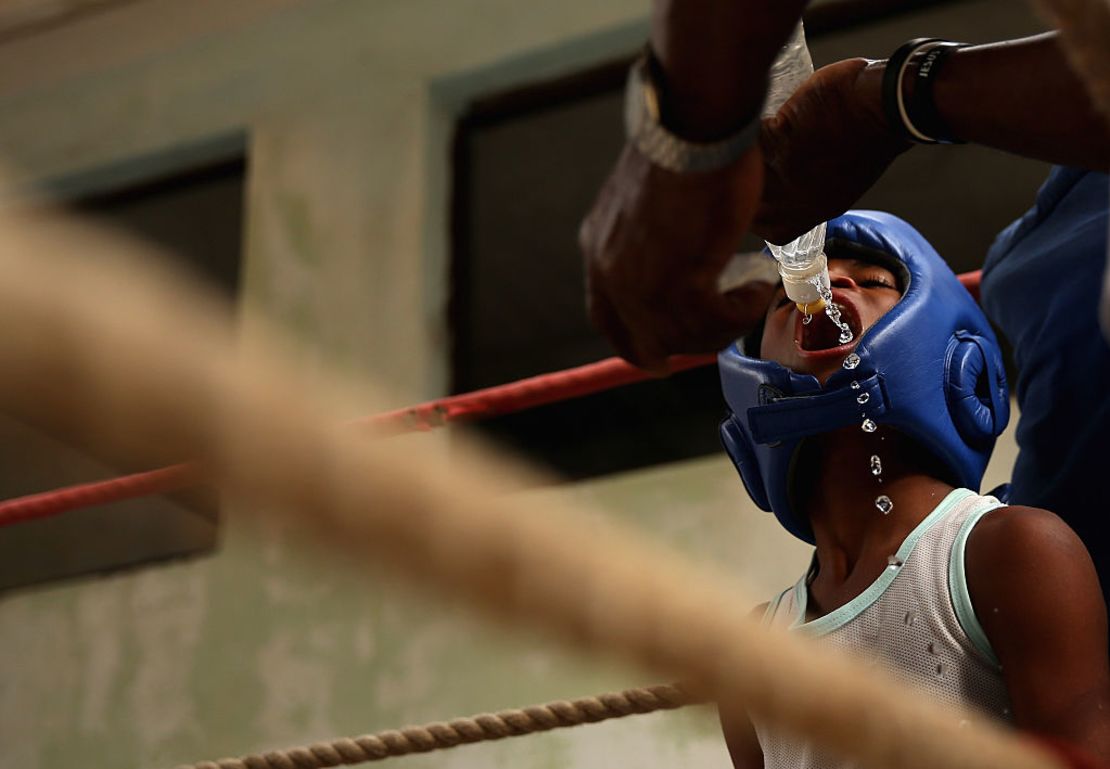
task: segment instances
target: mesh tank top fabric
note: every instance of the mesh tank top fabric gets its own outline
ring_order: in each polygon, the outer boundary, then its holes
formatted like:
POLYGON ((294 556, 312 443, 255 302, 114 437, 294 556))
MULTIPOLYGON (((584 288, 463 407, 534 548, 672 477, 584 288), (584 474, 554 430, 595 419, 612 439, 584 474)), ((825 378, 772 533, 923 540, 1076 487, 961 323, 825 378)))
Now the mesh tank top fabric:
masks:
MULTIPOLYGON (((986 653, 977 648, 960 622, 953 604, 953 593, 949 575, 954 546, 966 521, 971 528, 982 514, 1002 505, 996 499, 959 489, 948 496, 912 534, 900 551, 902 566, 894 565, 855 601, 811 622, 804 622, 808 573, 772 607, 764 621, 782 624, 849 653, 868 664, 883 665, 897 677, 945 703, 964 705, 1004 721, 1010 720, 1009 701, 999 667, 986 653)), ((767 769, 850 769, 854 764, 821 754, 803 741, 774 733, 755 723, 767 769)))

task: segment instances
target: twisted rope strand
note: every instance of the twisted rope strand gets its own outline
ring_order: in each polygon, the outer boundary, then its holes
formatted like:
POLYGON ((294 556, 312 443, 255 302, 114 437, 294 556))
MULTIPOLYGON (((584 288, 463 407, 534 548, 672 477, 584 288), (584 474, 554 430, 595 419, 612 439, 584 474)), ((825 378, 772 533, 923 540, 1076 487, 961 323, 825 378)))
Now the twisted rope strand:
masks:
POLYGON ((513 709, 409 727, 282 750, 180 766, 175 769, 314 769, 382 760, 391 757, 451 748, 463 745, 525 735, 629 716, 679 708, 703 701, 677 685, 657 685, 566 701, 560 700, 518 709, 513 709))

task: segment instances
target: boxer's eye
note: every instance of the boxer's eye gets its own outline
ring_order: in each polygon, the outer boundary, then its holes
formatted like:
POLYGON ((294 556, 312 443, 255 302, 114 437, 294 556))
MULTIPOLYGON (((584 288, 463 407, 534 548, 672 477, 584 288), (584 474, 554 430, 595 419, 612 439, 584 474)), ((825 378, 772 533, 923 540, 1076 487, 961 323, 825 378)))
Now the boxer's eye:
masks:
POLYGON ((859 284, 863 287, 873 287, 897 290, 897 286, 890 280, 884 277, 871 277, 860 282, 859 284))

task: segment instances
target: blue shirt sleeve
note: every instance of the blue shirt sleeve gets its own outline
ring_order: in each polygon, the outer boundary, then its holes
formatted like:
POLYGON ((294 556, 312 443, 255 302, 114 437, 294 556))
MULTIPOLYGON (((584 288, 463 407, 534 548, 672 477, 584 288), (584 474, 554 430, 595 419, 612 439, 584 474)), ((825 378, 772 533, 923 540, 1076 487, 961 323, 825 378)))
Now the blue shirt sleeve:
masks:
POLYGON ((1099 329, 1098 309, 1107 256, 1108 209, 1110 182, 1106 174, 1056 167, 1039 192, 1032 209, 999 234, 985 261, 981 290, 983 308, 1012 346, 1018 370, 1016 388, 1020 416, 1017 428, 1019 455, 1013 474, 1010 503, 1046 508, 1060 515, 1082 537, 1096 563, 1103 585, 1110 585, 1110 539, 1104 533, 1108 493, 1103 481, 1110 468, 1110 347, 1099 329))

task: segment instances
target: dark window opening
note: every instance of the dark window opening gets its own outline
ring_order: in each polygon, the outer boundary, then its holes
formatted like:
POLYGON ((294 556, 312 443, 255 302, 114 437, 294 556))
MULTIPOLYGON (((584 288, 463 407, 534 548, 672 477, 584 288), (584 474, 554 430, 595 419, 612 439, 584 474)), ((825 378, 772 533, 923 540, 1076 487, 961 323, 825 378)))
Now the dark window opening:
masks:
MULTIPOLYGON (((453 391, 463 392, 589 362, 613 355, 609 347, 588 322, 583 304, 583 269, 576 242, 577 227, 622 144, 620 92, 628 62, 621 60, 542 87, 487 100, 476 106, 459 127, 456 145, 455 246, 451 319, 454 332, 453 391)), ((482 422, 478 429, 569 478, 580 478, 716 452, 716 427, 722 411, 715 369, 708 368, 482 422)))
MULTIPOLYGON (((29 521, 4 528, 0 541, 0 590, 81 575, 111 571, 152 561, 209 552, 217 543, 217 505, 213 491, 199 487, 166 496, 141 498, 76 510, 50 518, 29 521)), ((212 285, 231 301, 239 294, 246 162, 240 157, 116 191, 69 202, 70 209, 95 222, 114 227, 164 247, 168 255, 212 285)), ((91 455, 28 424, 0 414, 0 498, 6 499, 153 468, 125 466, 91 455)))
POLYGON ((70 202, 70 209, 101 224, 112 226, 166 248, 171 256, 230 300, 237 299, 240 283, 244 187, 246 160, 241 157, 131 187, 70 202))

